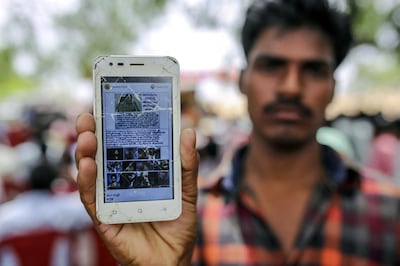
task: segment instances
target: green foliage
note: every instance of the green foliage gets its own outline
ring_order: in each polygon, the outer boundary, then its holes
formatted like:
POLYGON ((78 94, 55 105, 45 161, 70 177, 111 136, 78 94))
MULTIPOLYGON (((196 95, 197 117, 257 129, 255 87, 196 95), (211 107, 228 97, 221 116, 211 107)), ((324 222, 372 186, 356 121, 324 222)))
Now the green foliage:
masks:
POLYGON ((88 78, 91 74, 92 61, 99 55, 112 54, 123 54, 127 53, 132 43, 138 38, 139 34, 149 27, 149 23, 155 18, 159 16, 164 9, 167 0, 150 0, 144 1, 136 0, 132 1, 120 0, 82 0, 80 9, 75 13, 57 18, 56 22, 63 34, 64 40, 61 50, 71 55, 70 59, 76 60, 76 65, 80 67, 80 72, 88 78))
MULTIPOLYGON (((400 81, 399 75, 400 71, 400 1, 385 2, 393 5, 389 8, 382 8, 381 4, 379 0, 347 0, 350 7, 353 20, 353 26, 355 37, 355 46, 366 44, 373 45, 382 54, 391 56, 396 62, 391 67, 379 68, 372 61, 369 66, 364 63, 359 63, 358 68, 358 74, 353 89, 370 89, 386 87, 391 88, 397 87, 400 81), (391 42, 387 40, 385 44, 379 41, 379 35, 381 35, 384 28, 391 28, 392 34, 398 36, 391 42)), ((366 57, 370 56, 367 53, 366 57)))
POLYGON ((1 68, 0 75, 0 99, 18 91, 23 91, 32 88, 33 83, 32 79, 24 78, 17 74, 11 66, 12 54, 12 49, 7 49, 0 51, 0 70, 1 68))
POLYGON ((91 74, 92 63, 97 56, 108 54, 126 54, 141 33, 150 27, 151 21, 160 16, 165 8, 167 0, 80 0, 76 9, 64 12, 58 11, 47 2, 49 6, 42 6, 41 0, 33 0, 25 3, 11 2, 9 10, 9 19, 4 27, 3 46, 9 47, 15 52, 8 55, 13 56, 22 51, 31 55, 37 64, 34 76, 46 77, 60 72, 88 78, 91 74), (50 27, 54 36, 49 36, 56 39, 56 47, 51 49, 43 49, 43 43, 47 42, 48 37, 37 34, 45 30, 37 25, 38 21, 50 27))
POLYGON ((356 44, 365 43, 375 43, 375 35, 381 26, 386 20, 386 18, 378 13, 374 7, 372 0, 362 0, 364 1, 361 7, 356 4, 352 6, 357 9, 353 11, 353 27, 356 34, 356 44))
POLYGON ((372 90, 376 90, 384 88, 391 89, 398 87, 398 84, 400 84, 400 66, 399 64, 385 71, 377 71, 377 69, 369 67, 365 65, 360 65, 359 70, 363 78, 362 81, 364 85, 359 84, 353 88, 356 90, 365 90, 365 86, 372 90))

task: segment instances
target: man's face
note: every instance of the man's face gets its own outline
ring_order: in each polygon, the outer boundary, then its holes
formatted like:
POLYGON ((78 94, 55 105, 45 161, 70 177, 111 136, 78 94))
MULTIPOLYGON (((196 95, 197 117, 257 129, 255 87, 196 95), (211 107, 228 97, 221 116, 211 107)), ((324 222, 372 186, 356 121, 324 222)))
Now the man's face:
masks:
POLYGON ((279 28, 270 28, 260 34, 248 56, 248 66, 242 74, 240 85, 241 91, 247 96, 249 114, 253 123, 253 134, 279 149, 295 149, 313 141, 317 130, 323 124, 325 109, 333 97, 334 80, 333 76, 334 66, 333 49, 328 38, 316 30, 305 28, 290 30, 283 30, 279 28))

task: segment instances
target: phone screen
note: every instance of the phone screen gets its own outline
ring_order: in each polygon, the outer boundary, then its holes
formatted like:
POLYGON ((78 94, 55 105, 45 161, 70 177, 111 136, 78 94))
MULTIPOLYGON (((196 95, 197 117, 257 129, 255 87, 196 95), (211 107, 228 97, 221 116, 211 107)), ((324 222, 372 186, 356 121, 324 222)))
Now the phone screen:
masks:
POLYGON ((174 198, 173 169, 173 147, 172 90, 173 82, 172 77, 123 77, 103 76, 101 79, 103 139, 104 202, 109 203, 135 201, 169 200, 174 198))

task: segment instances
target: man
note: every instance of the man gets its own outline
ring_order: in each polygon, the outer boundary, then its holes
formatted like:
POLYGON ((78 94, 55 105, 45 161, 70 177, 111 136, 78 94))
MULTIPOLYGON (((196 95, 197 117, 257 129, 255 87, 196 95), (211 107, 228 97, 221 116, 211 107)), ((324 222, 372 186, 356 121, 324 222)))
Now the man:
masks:
POLYGON ((316 131, 323 125, 325 109, 332 99, 334 92, 334 71, 346 55, 352 40, 349 21, 346 16, 333 9, 323 0, 260 0, 254 2, 248 10, 242 34, 242 40, 247 62, 240 79, 240 89, 247 96, 249 113, 253 126, 248 145, 238 151, 232 161, 232 167, 228 174, 216 180, 202 191, 199 201, 199 209, 197 219, 195 215, 196 195, 195 178, 198 164, 194 146, 195 138, 192 130, 183 130, 181 137, 181 153, 183 180, 183 214, 178 220, 164 223, 109 225, 100 224, 95 218, 94 195, 96 168, 93 157, 95 153, 94 121, 90 115, 82 115, 77 121, 77 129, 80 134, 78 142, 77 159, 79 163, 79 175, 78 179, 82 200, 109 248, 123 265, 188 265, 193 252, 192 263, 202 265, 398 265, 400 250, 399 190, 360 176, 357 171, 348 167, 333 150, 318 144, 316 140, 316 131))

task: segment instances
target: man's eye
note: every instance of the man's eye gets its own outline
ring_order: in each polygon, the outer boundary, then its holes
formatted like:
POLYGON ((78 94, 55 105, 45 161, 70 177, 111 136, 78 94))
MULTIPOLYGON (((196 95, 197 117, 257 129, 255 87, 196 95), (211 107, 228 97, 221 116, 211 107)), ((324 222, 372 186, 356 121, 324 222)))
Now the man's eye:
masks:
POLYGON ((309 65, 305 65, 304 68, 305 73, 309 74, 316 77, 325 77, 329 75, 329 69, 327 66, 318 64, 307 64, 309 65))
POLYGON ((279 69, 284 65, 283 62, 279 61, 271 60, 267 60, 269 61, 262 61, 257 63, 256 66, 257 69, 265 71, 274 71, 279 69))

